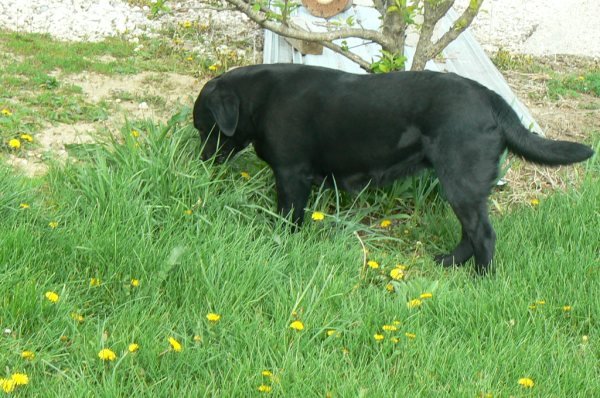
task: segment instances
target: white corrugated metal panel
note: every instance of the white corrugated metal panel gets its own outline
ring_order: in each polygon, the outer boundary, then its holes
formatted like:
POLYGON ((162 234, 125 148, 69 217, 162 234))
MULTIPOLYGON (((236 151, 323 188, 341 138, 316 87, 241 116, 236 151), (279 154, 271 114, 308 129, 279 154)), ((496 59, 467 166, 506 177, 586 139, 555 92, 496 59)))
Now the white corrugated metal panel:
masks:
MULTIPOLYGON (((536 133, 543 135, 541 128, 533 118, 528 110, 516 97, 501 74, 496 68, 468 29, 448 46, 442 53, 444 60, 440 62, 429 61, 425 68, 429 70, 453 72, 476 81, 501 95, 513 108, 521 118, 523 124, 536 133)), ((349 72, 362 74, 366 72, 355 63, 347 58, 324 47, 322 55, 302 55, 280 36, 266 30, 263 59, 263 63, 298 63, 328 67, 349 72)), ((371 6, 357 5, 355 0, 354 5, 346 11, 331 19, 345 21, 352 16, 357 26, 375 30, 380 28, 380 13, 371 6)), ((380 51, 379 45, 356 38, 348 38, 346 44, 350 50, 368 62, 376 61, 379 57, 380 51)), ((312 31, 327 31, 323 25, 326 20, 310 15, 304 7, 300 7, 294 14, 293 19, 296 24, 303 26, 312 31)), ((441 31, 447 31, 457 16, 451 9, 447 16, 438 24, 441 31)), ((414 52, 414 47, 405 47, 405 54, 408 58, 407 66, 411 65, 414 52)), ((336 44, 341 45, 342 40, 336 40, 336 44)))

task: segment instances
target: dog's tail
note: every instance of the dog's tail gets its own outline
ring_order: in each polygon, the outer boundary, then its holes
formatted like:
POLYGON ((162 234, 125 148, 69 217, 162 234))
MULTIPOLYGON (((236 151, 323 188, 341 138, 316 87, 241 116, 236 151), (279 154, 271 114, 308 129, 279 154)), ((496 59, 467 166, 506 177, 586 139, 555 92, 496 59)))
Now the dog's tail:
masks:
POLYGON ((502 129, 509 150, 533 162, 540 164, 553 166, 558 165, 565 165, 583 161, 591 157, 595 153, 592 149, 585 145, 573 142, 552 140, 544 138, 529 131, 522 124, 518 116, 503 98, 494 93, 492 96, 493 106, 497 120, 502 129))

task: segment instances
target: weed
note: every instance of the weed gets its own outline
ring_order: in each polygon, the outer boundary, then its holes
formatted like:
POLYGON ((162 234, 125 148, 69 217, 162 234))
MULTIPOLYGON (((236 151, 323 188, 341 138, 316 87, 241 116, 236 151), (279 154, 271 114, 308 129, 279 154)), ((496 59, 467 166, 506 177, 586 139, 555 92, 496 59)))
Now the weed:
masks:
POLYGON ((555 76, 547 82, 548 91, 548 95, 551 99, 556 100, 562 97, 577 97, 581 94, 585 94, 600 98, 600 72, 594 72, 596 71, 578 75, 555 76))

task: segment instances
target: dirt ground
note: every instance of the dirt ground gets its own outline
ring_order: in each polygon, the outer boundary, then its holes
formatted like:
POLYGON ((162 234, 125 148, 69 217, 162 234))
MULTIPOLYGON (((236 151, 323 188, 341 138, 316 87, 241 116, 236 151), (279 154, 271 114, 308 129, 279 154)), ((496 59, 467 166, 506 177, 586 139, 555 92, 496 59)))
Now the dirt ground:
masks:
MULTIPOLYGON (((548 138, 590 143, 591 133, 600 131, 600 98, 585 94, 581 94, 575 98, 561 98, 555 101, 548 98, 547 83, 551 78, 550 74, 536 72, 530 73, 511 71, 503 71, 504 76, 515 93, 528 108, 548 138)), ((517 165, 512 166, 504 178, 512 188, 508 200, 512 202, 527 202, 531 199, 556 189, 562 189, 579 181, 582 175, 582 165, 555 168, 538 166, 531 163, 519 161, 517 165)), ((577 74, 592 69, 600 70, 600 61, 586 58, 571 56, 552 56, 550 57, 535 58, 535 62, 556 72, 571 73, 577 74)))

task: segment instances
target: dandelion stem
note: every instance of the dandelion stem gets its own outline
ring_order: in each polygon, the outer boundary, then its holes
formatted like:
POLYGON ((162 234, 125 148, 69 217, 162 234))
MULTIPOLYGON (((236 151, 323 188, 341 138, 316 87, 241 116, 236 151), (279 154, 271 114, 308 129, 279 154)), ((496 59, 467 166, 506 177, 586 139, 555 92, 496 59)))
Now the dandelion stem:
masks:
POLYGON ((367 260, 367 251, 363 241, 357 231, 354 232, 354 233, 358 240, 362 248, 363 258, 363 262, 360 271, 360 279, 364 279, 366 275, 365 270, 366 270, 367 260))

